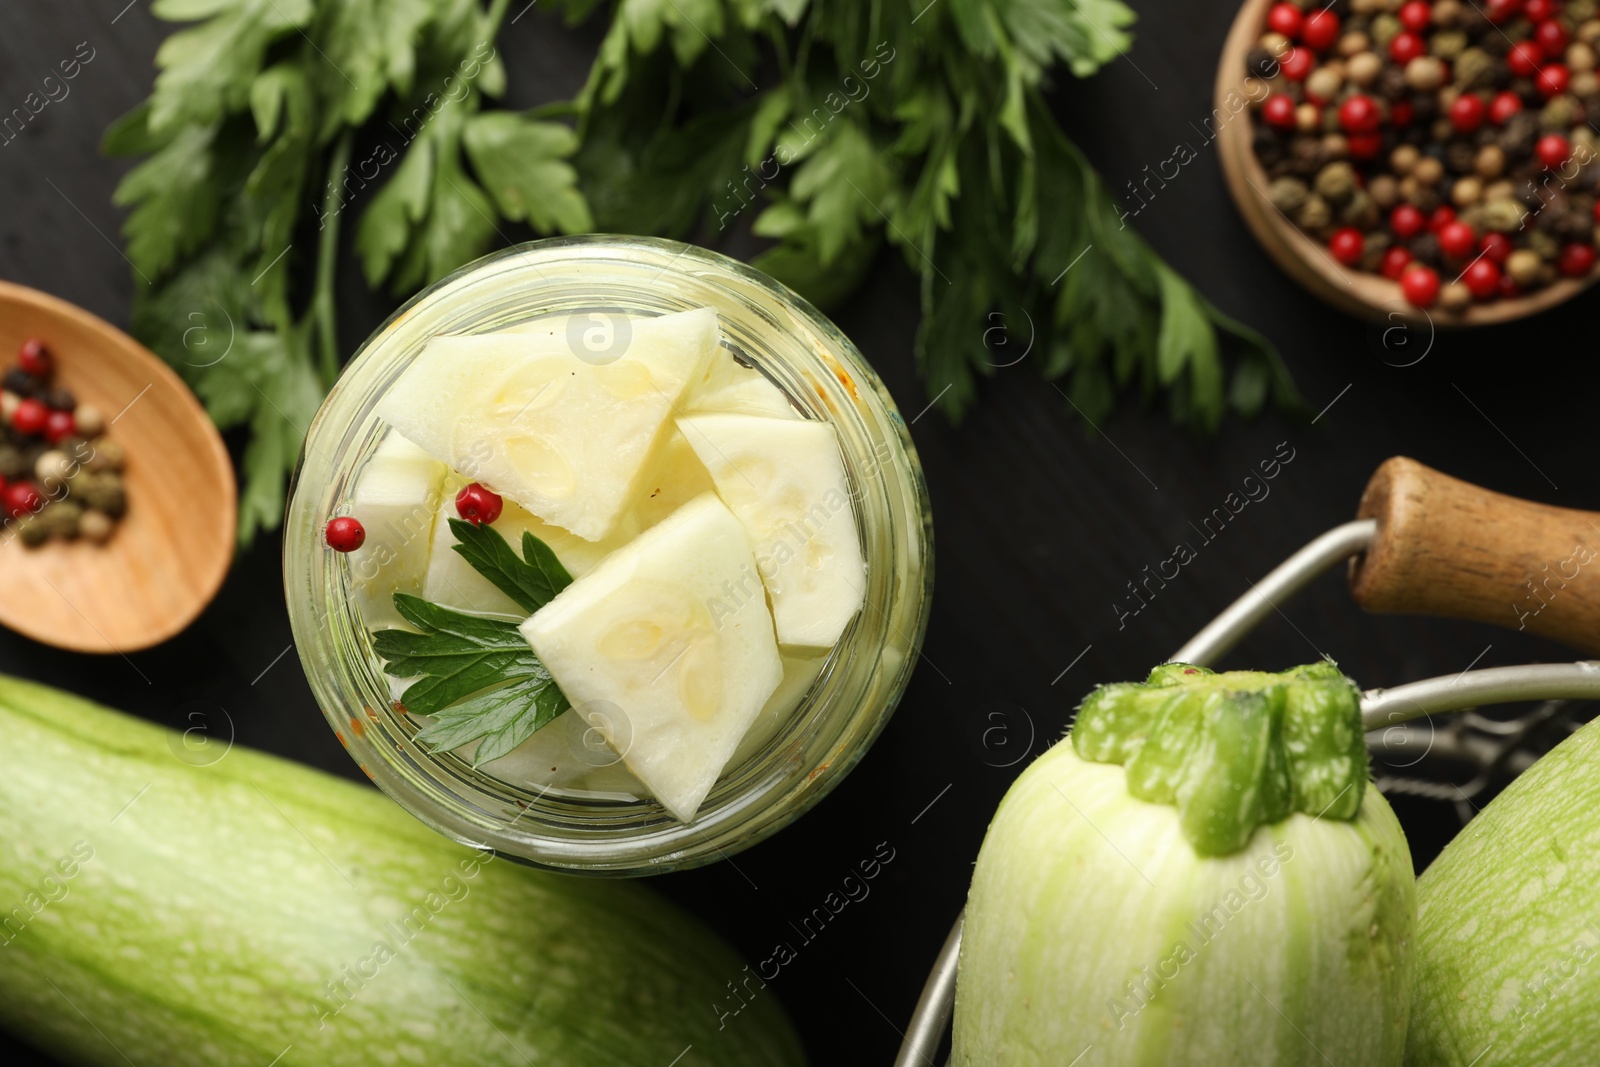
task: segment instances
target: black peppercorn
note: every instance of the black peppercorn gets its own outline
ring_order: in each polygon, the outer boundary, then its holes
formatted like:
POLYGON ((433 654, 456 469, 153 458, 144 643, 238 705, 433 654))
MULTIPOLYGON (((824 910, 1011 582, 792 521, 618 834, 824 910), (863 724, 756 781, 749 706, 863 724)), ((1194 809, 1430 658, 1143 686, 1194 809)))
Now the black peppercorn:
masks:
POLYGON ((1559 214, 1547 228, 1568 242, 1582 241, 1586 242, 1590 240, 1594 223, 1592 213, 1578 210, 1573 206, 1559 214))
POLYGON ((24 397, 32 397, 39 387, 39 383, 37 379, 19 368, 13 368, 6 372, 0 382, 4 389, 24 397))
POLYGON ((1294 139, 1290 147, 1290 159, 1293 174, 1308 178, 1314 176, 1323 164, 1323 153, 1319 140, 1307 137, 1294 139))
POLYGON ((1498 129, 1487 125, 1478 130, 1474 136, 1473 144, 1477 147, 1485 147, 1496 144, 1498 140, 1498 129))
POLYGON ((75 396, 67 389, 60 387, 55 387, 45 392, 42 398, 47 406, 53 410, 62 411, 72 411, 76 409, 77 403, 75 396))
POLYGON ((1248 52, 1245 60, 1246 74, 1264 79, 1270 79, 1278 73, 1279 62, 1269 50, 1263 47, 1255 47, 1248 52))
POLYGON ((1515 114, 1507 121, 1500 134, 1499 145, 1513 159, 1530 155, 1539 132, 1539 121, 1537 115, 1523 111, 1515 114))
POLYGON ((1436 235, 1430 233, 1423 233, 1414 238, 1410 244, 1410 250, 1414 259, 1430 266, 1438 267, 1441 262, 1441 252, 1436 235))
POLYGON ((1505 56, 1509 52, 1512 40, 1524 40, 1532 36, 1525 23, 1521 33, 1508 29, 1504 32, 1485 34, 1480 40, 1476 42, 1478 46, 1496 58, 1505 56))
POLYGON ((1464 138, 1457 138, 1448 143, 1445 147, 1443 161, 1450 172, 1456 174, 1473 173, 1476 149, 1472 142, 1464 138))
POLYGON ((1545 102, 1545 98, 1531 79, 1513 79, 1507 87, 1518 96, 1526 107, 1537 109, 1541 108, 1545 102))
POLYGON ((1414 124, 1420 124, 1425 125, 1432 122, 1440 113, 1436 94, 1415 94, 1411 99, 1414 111, 1414 124))
POLYGON ((1411 91, 1402 68, 1394 65, 1390 65, 1383 68, 1374 86, 1378 94, 1385 99, 1392 101, 1397 101, 1407 96, 1411 91))
POLYGON ((1283 138, 1277 133, 1269 128, 1257 126, 1252 135, 1252 149, 1263 166, 1269 169, 1282 160, 1284 152, 1283 138))

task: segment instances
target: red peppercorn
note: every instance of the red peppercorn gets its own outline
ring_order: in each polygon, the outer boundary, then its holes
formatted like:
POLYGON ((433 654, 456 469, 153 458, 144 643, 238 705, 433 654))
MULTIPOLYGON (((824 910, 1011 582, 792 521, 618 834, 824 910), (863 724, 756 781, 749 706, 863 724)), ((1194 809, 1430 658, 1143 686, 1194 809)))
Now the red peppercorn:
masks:
POLYGON ((48 442, 53 445, 74 434, 77 429, 73 412, 52 410, 48 413, 44 429, 44 434, 48 442))
POLYGON ((1557 265, 1561 273, 1570 277, 1578 277, 1588 274, 1594 266, 1597 253, 1592 245, 1580 243, 1571 243, 1562 248, 1558 258, 1557 265))
POLYGON ((1389 218, 1390 227, 1395 236, 1403 240, 1407 240, 1423 231, 1426 225, 1426 220, 1422 213, 1413 205, 1402 203, 1393 209, 1389 218))
POLYGON ((1533 39, 1546 55, 1555 56, 1563 54, 1569 42, 1568 33, 1561 22, 1554 19, 1540 23, 1535 29, 1533 39))
POLYGON ((1432 17, 1431 5, 1423 0, 1409 0, 1401 6, 1398 14, 1399 20, 1406 30, 1416 33, 1421 33, 1429 27, 1432 17))
POLYGON ((1559 5, 1553 0, 1525 0, 1523 7, 1523 12, 1529 20, 1535 23, 1542 23, 1554 17, 1559 12, 1559 5))
POLYGON ((1433 269, 1419 264, 1412 264, 1402 275, 1400 281, 1402 293, 1406 300, 1415 306, 1425 308, 1431 306, 1437 298, 1440 285, 1439 277, 1433 269))
POLYGON ((42 402, 29 397, 19 403, 12 416, 12 427, 16 432, 26 435, 38 435, 44 430, 50 411, 42 402))
POLYGON ((1502 273, 1499 290, 1499 297, 1503 299, 1508 299, 1519 295, 1520 290, 1515 281, 1508 273, 1502 273))
POLYGON ((1567 66, 1561 63, 1550 63, 1541 67, 1535 79, 1535 84, 1539 92, 1546 98, 1557 96, 1566 90, 1570 81, 1570 72, 1567 66))
POLYGON ((18 481, 6 484, 0 495, 0 504, 12 518, 18 518, 24 515, 36 512, 43 507, 43 498, 32 484, 26 481, 18 481))
POLYGON ((1360 261, 1364 243, 1361 231, 1353 227, 1345 227, 1335 231, 1330 238, 1328 246, 1331 256, 1345 266, 1354 266, 1360 261))
POLYGON ((1393 280, 1398 280, 1404 270, 1411 262, 1411 254, 1406 248, 1399 246, 1393 246, 1385 251, 1380 263, 1380 273, 1384 276, 1393 280))
POLYGON ((1477 130, 1484 122, 1486 107, 1481 97, 1470 93, 1462 93, 1452 104, 1449 110, 1449 118, 1451 123, 1459 133, 1468 134, 1477 130))
POLYGON ((1415 117, 1415 106, 1411 100, 1403 99, 1390 104, 1389 117, 1391 124, 1397 127, 1406 127, 1411 125, 1415 117))
POLYGON ((1284 93, 1272 93, 1263 103, 1261 113, 1263 121, 1268 125, 1280 129, 1294 129, 1296 104, 1291 97, 1284 93))
POLYGON ((1520 98, 1516 93, 1509 91, 1503 91, 1495 95, 1489 107, 1489 118, 1497 125, 1503 125, 1514 115, 1523 109, 1523 104, 1520 98))
POLYGON ((1350 96, 1339 106, 1339 124, 1349 133, 1366 133, 1378 131, 1382 121, 1379 107, 1371 97, 1358 93, 1350 96))
POLYGON ((1545 168, 1554 169, 1561 167, 1570 157, 1570 144, 1564 136, 1552 133, 1541 137, 1536 144, 1534 151, 1545 168))
POLYGON ((1301 33, 1301 41, 1307 46, 1318 52, 1325 51, 1337 41, 1340 35, 1341 25, 1339 17, 1324 7, 1305 17, 1301 33))
POLYGON ((1378 156, 1381 152, 1383 145, 1382 135, 1375 132, 1353 133, 1347 135, 1347 147, 1351 158, 1360 161, 1370 160, 1378 156))
POLYGON ((500 517, 503 507, 503 501, 501 497, 479 483, 473 482, 463 488, 456 497, 456 509, 461 518, 475 525, 494 522, 500 517))
POLYGON ((1593 214, 1596 222, 1600 224, 1600 200, 1597 200, 1593 210, 1593 214))
POLYGON ((1459 220, 1451 220, 1437 231, 1437 238, 1441 251, 1454 259, 1462 259, 1472 256, 1477 249, 1477 238, 1471 226, 1459 220))
POLYGON ((364 528, 360 521, 350 516, 341 516, 330 519, 325 528, 325 541, 331 549, 343 553, 354 551, 363 545, 365 538, 364 528))
POLYGON ((1447 225, 1456 219, 1456 213, 1453 208, 1448 205, 1442 205, 1433 211, 1429 217, 1428 226, 1429 232, 1438 233, 1447 225))
POLYGON ((1402 66, 1426 53, 1427 45, 1419 34, 1408 31, 1403 31, 1390 40, 1389 53, 1392 60, 1402 66))
POLYGON ((1308 48, 1292 47, 1280 58, 1280 71, 1287 80, 1294 82, 1304 81, 1314 68, 1316 62, 1314 54, 1308 48))
POLYGON ((1501 233, 1491 232, 1483 236, 1478 248, 1484 257, 1498 264, 1504 264, 1513 249, 1511 241, 1501 233))
POLYGON ((1522 4, 1522 0, 1487 0, 1486 6, 1486 13, 1491 22, 1498 24, 1506 21, 1515 16, 1522 4))
POLYGON ((1301 32, 1304 20, 1302 11, 1292 3, 1281 2, 1274 5, 1269 11, 1267 18, 1267 25, 1272 31, 1292 39, 1297 38, 1301 32))
POLYGON ((1521 77, 1531 77, 1536 73, 1544 58, 1541 48, 1533 41, 1519 41, 1511 46, 1506 56, 1507 67, 1515 75, 1521 77))
POLYGON ((1469 264, 1462 274, 1462 281, 1475 298, 1482 300, 1490 299, 1498 294, 1501 272, 1497 265, 1485 257, 1481 257, 1469 264))
POLYGON ((48 378, 53 370, 53 360, 48 349, 42 340, 37 338, 28 338, 22 342, 19 351, 19 365, 24 372, 39 378, 48 378))

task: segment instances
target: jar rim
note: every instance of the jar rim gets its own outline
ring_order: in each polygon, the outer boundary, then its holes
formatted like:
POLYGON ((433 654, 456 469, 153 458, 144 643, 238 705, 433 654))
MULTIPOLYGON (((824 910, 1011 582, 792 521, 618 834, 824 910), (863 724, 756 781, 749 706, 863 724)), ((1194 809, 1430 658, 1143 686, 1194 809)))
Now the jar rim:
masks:
POLYGON ((932 529, 927 489, 907 427, 880 379, 850 341, 814 307, 764 274, 717 252, 665 239, 595 235, 532 241, 485 256, 429 286, 398 309, 357 351, 311 423, 293 479, 284 540, 284 574, 292 628, 304 670, 329 723, 371 780, 419 819, 457 840, 539 865, 582 873, 638 875, 696 866, 737 852, 775 832, 820 800, 858 761, 893 713, 919 654, 931 599, 932 529), (839 436, 867 568, 866 603, 831 654, 817 682, 763 747, 722 774, 693 823, 679 823, 651 797, 624 801, 532 790, 475 770, 454 754, 426 752, 411 742, 417 725, 387 700, 387 683, 350 594, 345 558, 322 547, 320 534, 386 430, 372 409, 429 338, 441 333, 479 332, 563 314, 656 314, 710 304, 716 308, 730 349, 773 379, 808 416, 829 420, 839 436))

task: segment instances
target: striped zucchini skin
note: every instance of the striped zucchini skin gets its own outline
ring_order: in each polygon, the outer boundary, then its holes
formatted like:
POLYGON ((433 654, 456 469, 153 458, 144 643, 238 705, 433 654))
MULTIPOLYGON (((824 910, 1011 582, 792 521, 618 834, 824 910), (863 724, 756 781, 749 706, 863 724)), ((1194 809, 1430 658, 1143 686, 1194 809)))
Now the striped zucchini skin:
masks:
POLYGON ((536 872, 456 844, 429 830, 377 792, 274 757, 235 747, 210 767, 194 767, 174 756, 177 734, 45 687, 0 677, 0 1024, 70 1064, 234 1067, 397 1065, 500 1067, 789 1067, 805 1060, 775 997, 714 934, 637 885, 536 872), (732 981, 749 1006, 730 1016, 732 981))
POLYGON ((1535 1067, 1600 1063, 1600 722, 1589 723, 1536 762, 1470 822, 1418 879, 1418 974, 1406 1063, 1415 1067, 1535 1067))
POLYGON ((1019 777, 996 812, 976 864, 959 967, 954 1025, 954 1067, 1234 1067, 1244 1064, 1284 1067, 1395 1067, 1401 1062, 1410 995, 1414 883, 1407 843, 1389 806, 1370 784, 1353 822, 1297 814, 1257 829, 1243 850, 1222 857, 1199 857, 1184 836, 1177 809, 1129 797, 1122 766, 1083 761, 1065 741, 1052 748, 1019 777))

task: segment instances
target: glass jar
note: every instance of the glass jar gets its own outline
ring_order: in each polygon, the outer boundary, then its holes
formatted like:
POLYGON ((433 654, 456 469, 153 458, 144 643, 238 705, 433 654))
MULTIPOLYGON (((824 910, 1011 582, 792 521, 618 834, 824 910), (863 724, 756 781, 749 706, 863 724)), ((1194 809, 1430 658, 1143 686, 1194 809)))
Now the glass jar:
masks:
POLYGON ((813 307, 760 273, 724 256, 681 243, 631 237, 591 236, 537 241, 486 257, 429 287, 394 314, 357 353, 311 423, 294 480, 285 531, 285 583, 293 634, 305 672, 331 726, 370 779, 417 818, 450 837, 546 867, 603 874, 638 875, 694 867, 748 847, 787 824, 823 797, 857 762, 893 712, 917 659, 932 594, 931 519, 926 487, 905 423, 879 379, 850 342, 813 307), (610 316, 662 314, 705 306, 717 309, 725 341, 739 359, 764 373, 806 417, 830 421, 838 433, 866 567, 866 600, 793 712, 761 743, 734 756, 691 823, 681 823, 650 797, 563 791, 504 781, 460 756, 415 744, 419 724, 395 706, 390 686, 353 600, 349 559, 324 547, 323 528, 349 499, 354 480, 389 429, 373 414, 377 402, 433 335, 490 332, 541 318, 600 325, 610 316))

